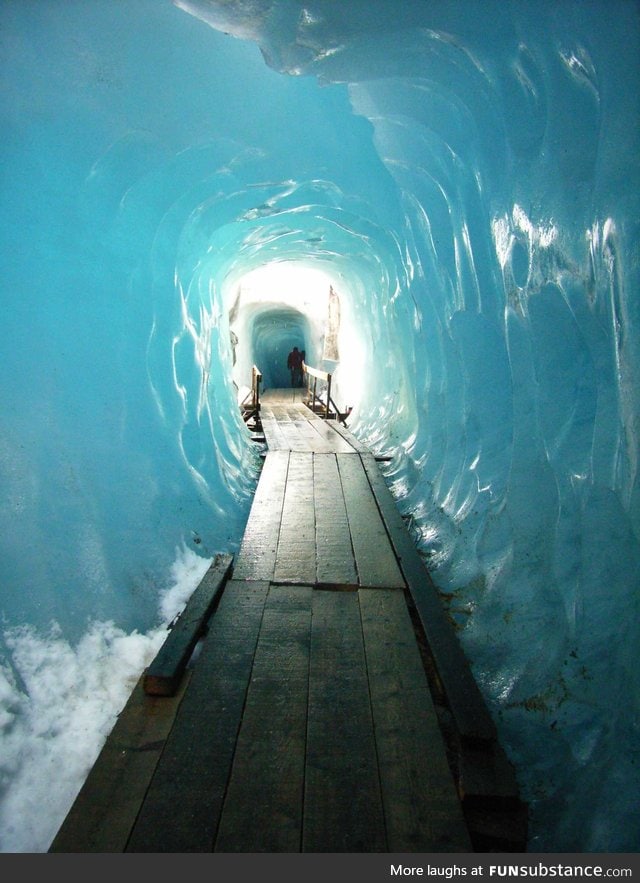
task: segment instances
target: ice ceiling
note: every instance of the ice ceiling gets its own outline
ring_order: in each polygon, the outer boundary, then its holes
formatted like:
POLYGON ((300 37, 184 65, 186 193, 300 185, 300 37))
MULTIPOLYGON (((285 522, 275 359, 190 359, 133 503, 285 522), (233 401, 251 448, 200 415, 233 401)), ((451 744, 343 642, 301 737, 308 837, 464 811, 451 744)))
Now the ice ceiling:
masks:
MULTIPOLYGON (((47 629, 52 619, 69 641, 80 641, 92 621, 112 621, 124 630, 149 630, 157 620, 157 600, 180 546, 206 557, 238 546, 260 462, 235 405, 252 363, 259 362, 269 384, 281 383, 283 353, 299 341, 321 363, 329 286, 340 300, 339 359, 333 363, 339 406, 354 406, 350 428, 376 451, 393 455, 386 474, 453 618, 531 806, 531 849, 542 851, 638 851, 640 486, 638 482, 639 378, 639 8, 635 0, 438 0, 209 0, 4 1, 0 7, 2 99, 2 359, 0 454, 1 605, 5 628, 47 629)), ((7 640, 2 725, 9 734, 26 689, 7 640)))

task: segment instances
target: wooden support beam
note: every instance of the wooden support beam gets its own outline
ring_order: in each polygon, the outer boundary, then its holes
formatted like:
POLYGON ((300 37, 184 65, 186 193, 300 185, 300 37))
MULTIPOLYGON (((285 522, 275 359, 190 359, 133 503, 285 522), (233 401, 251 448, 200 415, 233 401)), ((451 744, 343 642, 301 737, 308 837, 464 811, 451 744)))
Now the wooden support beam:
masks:
POLYGON ((168 636, 151 664, 144 675, 143 681, 145 694, 155 696, 173 696, 177 690, 188 662, 198 641, 206 630, 208 620, 218 601, 231 571, 233 556, 228 554, 222 554, 217 556, 202 580, 189 599, 186 606, 169 632, 168 636))
POLYGON ((496 727, 467 660, 424 563, 402 521, 401 515, 372 454, 362 454, 361 457, 397 555, 432 661, 438 683, 454 722, 454 750, 457 755, 457 785, 474 848, 481 850, 523 851, 526 847, 527 807, 520 799, 514 770, 499 742, 496 727))
POLYGON ((496 728, 472 673, 467 659, 447 617, 441 600, 415 545, 403 522, 396 504, 372 455, 361 453, 361 459, 387 528, 404 576, 423 628, 427 642, 459 733, 464 738, 472 740, 494 740, 497 735, 496 728))

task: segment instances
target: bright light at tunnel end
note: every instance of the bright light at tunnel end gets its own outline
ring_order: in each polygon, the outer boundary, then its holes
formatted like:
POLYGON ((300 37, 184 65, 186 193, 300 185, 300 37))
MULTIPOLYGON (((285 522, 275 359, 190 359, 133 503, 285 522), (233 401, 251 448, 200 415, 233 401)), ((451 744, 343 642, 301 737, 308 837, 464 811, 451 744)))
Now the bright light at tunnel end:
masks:
POLYGON ((352 292, 343 281, 302 261, 289 260, 266 263, 228 281, 223 292, 223 300, 229 315, 229 325, 234 353, 233 380, 240 391, 250 383, 251 369, 254 363, 263 374, 264 388, 287 386, 286 355, 293 346, 305 351, 306 363, 332 373, 334 394, 341 409, 356 408, 361 397, 364 369, 362 332, 350 321, 352 292), (335 309, 337 304, 340 312, 336 324, 335 309))

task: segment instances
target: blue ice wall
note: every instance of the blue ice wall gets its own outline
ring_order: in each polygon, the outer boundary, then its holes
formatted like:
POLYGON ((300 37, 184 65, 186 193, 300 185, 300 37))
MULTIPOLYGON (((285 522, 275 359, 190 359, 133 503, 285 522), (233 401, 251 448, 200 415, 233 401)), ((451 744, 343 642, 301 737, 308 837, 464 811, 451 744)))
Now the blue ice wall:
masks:
MULTIPOLYGON (((2 389, 3 432, 0 465, 6 500, 0 515, 4 545, 2 610, 11 622, 47 623, 54 616, 77 637, 90 617, 114 617, 126 627, 143 627, 153 621, 158 583, 182 541, 207 556, 236 544, 247 514, 258 463, 245 438, 230 379, 230 349, 219 291, 230 264, 263 262, 269 249, 263 229, 275 229, 280 212, 321 201, 320 211, 340 214, 340 184, 350 182, 346 205, 369 187, 367 162, 377 162, 364 121, 354 120, 345 89, 319 91, 314 82, 296 82, 267 70, 257 48, 222 37, 168 3, 134 2, 126 9, 94 0, 89 3, 3 3, 4 136, 2 150, 3 366, 8 379, 2 389)), ((300 222, 313 229, 324 224, 312 207, 300 222)), ((294 233, 284 245, 295 257, 300 250, 294 233)))
MULTIPOLYGON (((92 619, 112 619, 125 629, 147 629, 156 622, 156 599, 181 543, 207 557, 238 545, 258 467, 235 406, 229 324, 235 279, 267 261, 298 261, 324 269, 338 282, 364 371, 374 379, 354 408, 351 428, 373 448, 394 454, 387 476, 447 604, 531 805, 531 849, 545 851, 638 851, 639 574, 638 394, 638 150, 640 29, 634 0, 507 3, 490 0, 306 2, 32 2, 4 1, 0 10, 3 131, 0 245, 3 289, 0 467, 1 607, 6 625, 45 627, 53 617, 72 641, 81 638, 92 619)), ((257 350, 276 345, 256 316, 257 350)))

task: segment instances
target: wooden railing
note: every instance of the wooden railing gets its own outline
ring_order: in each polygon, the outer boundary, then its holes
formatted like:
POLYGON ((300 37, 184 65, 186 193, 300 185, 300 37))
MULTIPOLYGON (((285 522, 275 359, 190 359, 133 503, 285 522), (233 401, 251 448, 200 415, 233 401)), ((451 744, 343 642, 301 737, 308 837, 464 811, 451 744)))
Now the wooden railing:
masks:
POLYGON ((303 362, 302 369, 306 379, 307 389, 307 393, 306 404, 315 412, 320 412, 328 419, 330 411, 331 374, 311 367, 303 362), (326 404, 318 394, 318 381, 322 383, 326 384, 326 404))
POLYGON ((332 377, 331 373, 314 368, 303 362, 302 368, 307 387, 306 404, 312 410, 327 419, 335 418, 340 422, 344 423, 351 409, 344 413, 339 411, 331 396, 331 389, 332 377), (322 397, 322 392, 326 392, 326 402, 322 397), (330 410, 333 405, 333 412, 330 410))
POLYGON ((252 405, 256 413, 260 411, 260 387, 262 380, 262 374, 254 364, 252 370, 252 405))
POLYGON ((241 409, 245 423, 253 418, 259 421, 260 411, 260 387, 262 380, 262 374, 254 364, 252 370, 252 384, 251 388, 247 393, 241 403, 241 409))

